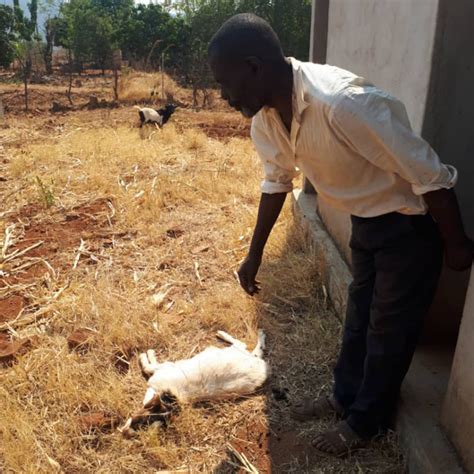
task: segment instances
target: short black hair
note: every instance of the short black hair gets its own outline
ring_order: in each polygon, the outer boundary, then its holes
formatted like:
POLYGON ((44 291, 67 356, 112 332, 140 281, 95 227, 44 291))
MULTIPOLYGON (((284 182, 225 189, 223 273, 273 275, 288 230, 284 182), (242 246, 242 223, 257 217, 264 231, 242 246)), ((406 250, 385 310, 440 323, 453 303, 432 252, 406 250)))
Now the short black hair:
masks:
POLYGON ((251 13, 242 13, 234 16, 227 20, 214 35, 211 40, 208 47, 208 55, 211 57, 215 56, 236 59, 243 59, 249 56, 256 56, 264 60, 278 60, 284 57, 280 41, 277 35, 268 22, 256 15, 251 13))

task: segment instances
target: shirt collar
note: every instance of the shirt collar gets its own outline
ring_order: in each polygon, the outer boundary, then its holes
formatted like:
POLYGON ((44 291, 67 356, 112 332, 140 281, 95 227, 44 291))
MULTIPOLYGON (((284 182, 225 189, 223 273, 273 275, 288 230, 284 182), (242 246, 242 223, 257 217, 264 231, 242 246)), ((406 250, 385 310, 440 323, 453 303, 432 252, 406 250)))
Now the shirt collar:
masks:
POLYGON ((309 106, 309 102, 307 98, 304 81, 304 73, 302 69, 302 63, 293 57, 289 57, 293 70, 293 113, 298 122, 302 121, 301 120, 301 116, 304 110, 309 106))

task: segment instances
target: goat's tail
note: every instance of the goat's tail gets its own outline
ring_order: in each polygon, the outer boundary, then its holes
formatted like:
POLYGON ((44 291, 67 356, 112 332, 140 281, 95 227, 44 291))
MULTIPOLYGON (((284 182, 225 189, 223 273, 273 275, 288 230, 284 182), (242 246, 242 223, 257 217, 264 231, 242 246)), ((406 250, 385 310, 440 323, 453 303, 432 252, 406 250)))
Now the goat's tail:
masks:
POLYGON ((256 346, 252 352, 252 353, 255 357, 262 358, 263 356, 263 352, 265 348, 266 342, 266 338, 265 334, 263 330, 259 330, 258 333, 258 341, 256 346))

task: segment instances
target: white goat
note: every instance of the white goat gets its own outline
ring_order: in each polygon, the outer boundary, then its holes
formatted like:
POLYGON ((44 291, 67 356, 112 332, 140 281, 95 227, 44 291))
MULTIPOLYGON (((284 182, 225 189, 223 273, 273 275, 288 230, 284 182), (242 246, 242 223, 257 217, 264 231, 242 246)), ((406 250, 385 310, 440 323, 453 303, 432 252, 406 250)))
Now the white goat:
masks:
POLYGON ((157 363, 155 351, 151 350, 139 356, 140 365, 145 375, 149 376, 147 389, 143 402, 143 410, 129 418, 120 431, 127 436, 131 434, 135 425, 148 421, 163 420, 181 403, 189 403, 205 400, 212 400, 236 397, 254 392, 258 388, 265 382, 270 373, 269 365, 263 360, 263 351, 265 344, 265 334, 260 330, 258 334, 258 343, 252 352, 247 351, 246 344, 221 331, 217 333, 218 337, 232 345, 226 348, 208 347, 202 352, 189 359, 172 362, 157 363))

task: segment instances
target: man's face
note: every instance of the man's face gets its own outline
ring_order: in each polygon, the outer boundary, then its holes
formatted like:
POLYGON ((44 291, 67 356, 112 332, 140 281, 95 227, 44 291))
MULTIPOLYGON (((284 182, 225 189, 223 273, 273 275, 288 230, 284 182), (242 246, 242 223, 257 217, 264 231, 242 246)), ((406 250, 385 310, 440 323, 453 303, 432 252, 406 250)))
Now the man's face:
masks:
POLYGON ((260 65, 251 61, 244 60, 232 62, 215 57, 211 57, 209 61, 215 79, 221 87, 221 97, 228 102, 230 106, 239 111, 247 118, 253 117, 265 104, 265 96, 262 77, 262 69, 260 65))

